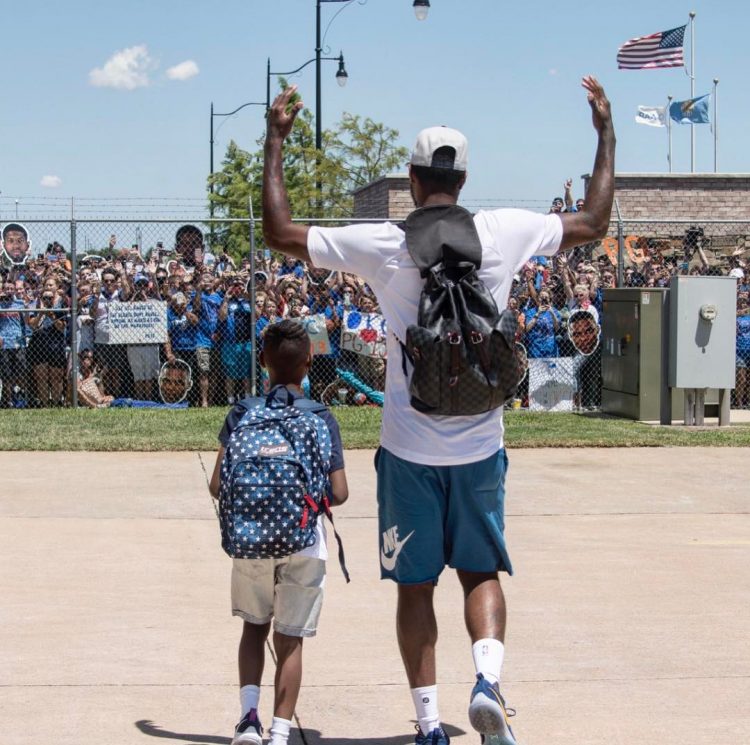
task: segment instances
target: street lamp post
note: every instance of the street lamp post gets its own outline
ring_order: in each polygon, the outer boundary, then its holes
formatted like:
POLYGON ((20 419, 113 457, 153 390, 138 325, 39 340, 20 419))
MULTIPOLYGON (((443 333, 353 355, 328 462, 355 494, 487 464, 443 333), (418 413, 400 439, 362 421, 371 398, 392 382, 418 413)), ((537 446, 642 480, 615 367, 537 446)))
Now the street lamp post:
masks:
MULTIPOLYGON (((312 58, 294 70, 286 71, 272 71, 269 57, 267 62, 266 87, 266 112, 270 108, 271 98, 270 85, 271 77, 275 75, 285 76, 295 74, 314 62, 318 62, 317 58, 312 58)), ((338 69, 335 76, 338 83, 341 87, 345 86, 348 79, 348 74, 345 68, 345 62, 342 52, 338 57, 321 57, 320 61, 333 61, 338 62, 338 69)), ((322 146, 322 133, 316 127, 316 149, 320 150, 322 146)), ((316 123, 320 118, 320 110, 316 106, 316 123)), ((319 96, 316 96, 316 105, 319 101, 319 96)))
MULTIPOLYGON (((267 59, 266 94, 266 112, 270 107, 270 81, 272 75, 290 75, 295 74, 314 62, 319 71, 321 61, 333 61, 338 62, 338 69, 335 76, 338 83, 342 88, 348 80, 348 73, 346 72, 343 52, 337 57, 323 57, 319 55, 320 50, 318 47, 316 56, 292 71, 278 72, 271 71, 270 57, 267 59)), ((316 184, 319 206, 321 201, 320 196, 322 185, 319 174, 320 160, 322 148, 321 106, 320 81, 319 75, 316 87, 316 112, 315 116, 316 124, 315 145, 317 153, 316 184)), ((341 0, 318 0, 318 2, 329 2, 341 0)))
MULTIPOLYGON (((230 112, 224 113, 214 113, 214 103, 211 101, 210 110, 210 175, 213 176, 214 172, 214 117, 228 117, 234 115, 244 108, 255 105, 267 107, 267 104, 262 102, 250 102, 243 104, 230 112)), ((214 213, 213 201, 209 199, 209 210, 210 218, 213 219, 214 213)), ((210 186, 210 194, 213 195, 214 191, 213 181, 211 179, 210 186)), ((213 222, 210 229, 213 234, 213 222)))

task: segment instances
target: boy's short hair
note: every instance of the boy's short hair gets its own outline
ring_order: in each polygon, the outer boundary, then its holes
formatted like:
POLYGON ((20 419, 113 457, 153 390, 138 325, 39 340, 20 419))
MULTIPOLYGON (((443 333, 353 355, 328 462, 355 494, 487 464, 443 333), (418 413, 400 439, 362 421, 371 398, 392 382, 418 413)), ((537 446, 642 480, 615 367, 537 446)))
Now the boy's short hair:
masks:
POLYGON ((263 352, 267 368, 273 369, 280 382, 299 383, 294 379, 306 366, 310 356, 310 341, 305 327, 298 321, 286 319, 274 324, 267 326, 263 334, 263 352))

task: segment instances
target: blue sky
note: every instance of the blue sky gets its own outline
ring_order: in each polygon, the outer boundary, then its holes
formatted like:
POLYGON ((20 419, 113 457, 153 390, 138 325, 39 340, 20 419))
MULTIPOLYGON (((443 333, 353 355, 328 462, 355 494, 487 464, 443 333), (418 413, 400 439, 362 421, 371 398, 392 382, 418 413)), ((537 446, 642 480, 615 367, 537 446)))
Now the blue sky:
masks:
MULTIPOLYGON (((332 126, 345 110, 383 122, 400 131, 400 143, 409 147, 420 127, 443 123, 463 130, 470 142, 469 180, 464 192, 464 203, 526 203, 536 209, 561 192, 565 177, 573 177, 577 194, 593 160, 595 141, 580 77, 588 72, 600 77, 612 101, 618 141, 617 169, 621 172, 666 171, 667 131, 635 124, 636 105, 662 105, 671 93, 677 100, 689 98, 690 82, 683 70, 617 71, 615 56, 619 46, 628 39, 686 24, 689 10, 696 10, 696 96, 711 91, 713 77, 719 78, 719 169, 726 172, 750 172, 750 154, 745 135, 750 114, 745 75, 748 65, 746 37, 750 22, 750 4, 745 0, 696 1, 689 5, 672 0, 607 3, 585 0, 572 4, 544 2, 509 3, 502 0, 434 0, 427 21, 415 21, 410 0, 324 3, 322 17, 331 57, 343 50, 350 78, 346 88, 336 86, 334 62, 323 63, 323 127, 332 126)), ((204 198, 209 161, 209 108, 212 100, 218 113, 232 110, 244 102, 265 100, 266 58, 277 71, 295 68, 314 56, 315 0, 132 0, 120 4, 72 0, 64 3, 29 0, 13 5, 13 33, 5 33, 0 55, 0 221, 18 197, 20 214, 49 199, 149 197, 169 198, 179 204, 204 198), (123 74, 123 63, 129 59, 137 74, 123 74)), ((217 165, 230 139, 251 150, 263 129, 263 108, 251 105, 232 118, 215 119, 217 165)), ((713 171, 713 137, 707 124, 697 127, 697 171, 713 171)), ((675 127, 672 135, 676 171, 689 171, 689 126, 675 127)), ((308 106, 315 108, 314 64, 294 78, 308 106)))

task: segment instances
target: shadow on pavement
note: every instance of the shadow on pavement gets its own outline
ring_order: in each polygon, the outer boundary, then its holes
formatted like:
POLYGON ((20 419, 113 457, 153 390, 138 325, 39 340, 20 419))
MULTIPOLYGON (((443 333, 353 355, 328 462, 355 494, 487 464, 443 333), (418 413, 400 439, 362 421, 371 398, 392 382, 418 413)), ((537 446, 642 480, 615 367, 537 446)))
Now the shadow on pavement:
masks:
MULTIPOLYGON (((414 741, 414 733, 390 737, 379 737, 375 736, 363 737, 324 737, 319 731, 305 728, 304 733, 304 741, 305 745, 413 745, 414 741)), ((442 726, 449 737, 454 737, 465 734, 465 731, 450 725, 443 724, 442 726)), ((300 740, 293 740, 290 737, 290 744, 300 742, 300 740)))
MULTIPOLYGON (((302 742, 306 745, 414 745, 414 735, 397 736, 384 738, 375 736, 366 737, 326 738, 319 731, 308 729, 301 731, 293 728, 289 741, 291 745, 302 742)), ((230 745, 231 737, 181 733, 164 729, 150 720, 137 720, 134 725, 144 734, 153 737, 188 742, 192 745, 230 745)), ((443 725, 446 732, 451 738, 465 733, 462 729, 448 725, 443 725)))
POLYGON ((144 734, 153 737, 188 742, 192 745, 230 745, 232 737, 196 734, 180 733, 164 729, 150 720, 137 720, 134 725, 144 734))

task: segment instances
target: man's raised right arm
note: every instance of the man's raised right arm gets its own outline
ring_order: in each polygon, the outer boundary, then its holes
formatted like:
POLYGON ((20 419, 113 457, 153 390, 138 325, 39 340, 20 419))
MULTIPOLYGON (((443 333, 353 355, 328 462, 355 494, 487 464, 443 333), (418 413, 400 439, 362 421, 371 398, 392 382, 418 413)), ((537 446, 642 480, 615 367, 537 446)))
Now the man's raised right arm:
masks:
POLYGON ((268 113, 267 128, 264 150, 264 161, 262 203, 263 235, 265 243, 269 247, 307 262, 311 261, 306 244, 309 227, 292 222, 283 172, 282 150, 284 141, 291 131, 296 117, 303 106, 301 101, 295 102, 287 112, 287 107, 296 90, 296 86, 288 86, 274 101, 268 113))

